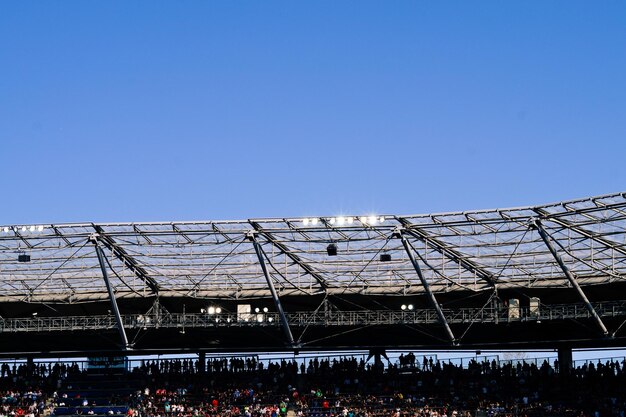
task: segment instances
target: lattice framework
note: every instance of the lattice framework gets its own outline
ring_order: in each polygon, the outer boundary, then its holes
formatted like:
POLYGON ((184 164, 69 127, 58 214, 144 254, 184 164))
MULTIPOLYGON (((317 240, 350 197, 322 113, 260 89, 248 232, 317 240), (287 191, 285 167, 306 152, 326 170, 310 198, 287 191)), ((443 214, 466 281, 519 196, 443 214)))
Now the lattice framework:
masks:
POLYGON ((229 221, 122 223, 84 223, 0 226, 0 301, 77 302, 108 299, 91 236, 96 234, 105 245, 111 280, 117 297, 146 297, 156 294, 167 297, 250 298, 269 296, 269 290, 251 241, 245 237, 253 231, 267 259, 268 269, 280 295, 345 294, 376 294, 387 295, 420 294, 424 290, 399 239, 394 236, 402 229, 413 248, 419 265, 433 292, 458 291, 484 291, 499 287, 559 287, 570 285, 532 223, 539 219, 569 269, 582 286, 626 280, 626 192, 531 207, 417 215, 378 215, 375 220, 358 216, 324 216, 313 218, 269 218, 229 221), (329 256, 326 248, 331 242, 338 246, 338 256, 329 256), (30 254, 31 262, 18 262, 18 254, 30 254), (382 263, 379 256, 384 253, 391 255, 391 261, 382 263))

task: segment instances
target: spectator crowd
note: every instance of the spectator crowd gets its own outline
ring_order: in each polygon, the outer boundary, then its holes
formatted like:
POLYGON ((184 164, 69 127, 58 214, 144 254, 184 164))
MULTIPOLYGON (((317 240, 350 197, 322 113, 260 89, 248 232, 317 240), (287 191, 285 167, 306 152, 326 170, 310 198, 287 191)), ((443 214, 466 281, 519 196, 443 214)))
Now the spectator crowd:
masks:
POLYGON ((612 360, 587 364, 571 369, 561 369, 557 361, 538 364, 472 360, 464 366, 408 353, 400 356, 398 361, 384 366, 353 357, 333 358, 288 359, 266 362, 253 357, 211 358, 204 365, 193 359, 147 360, 130 370, 102 370, 98 373, 79 367, 77 363, 5 363, 0 366, 0 388, 2 395, 0 417, 42 417, 50 415, 125 415, 129 417, 449 417, 547 416, 626 417, 626 361, 612 360))

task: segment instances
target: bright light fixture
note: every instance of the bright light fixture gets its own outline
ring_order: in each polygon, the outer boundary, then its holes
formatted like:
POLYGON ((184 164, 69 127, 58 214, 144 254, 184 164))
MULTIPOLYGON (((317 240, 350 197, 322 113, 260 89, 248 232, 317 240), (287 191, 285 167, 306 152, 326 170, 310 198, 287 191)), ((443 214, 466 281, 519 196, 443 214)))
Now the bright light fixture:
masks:
POLYGON ((377 220, 378 219, 374 216, 369 216, 368 221, 368 223, 372 225, 376 224, 377 220))
POLYGON ((263 312, 267 313, 268 312, 268 308, 266 307, 264 307, 263 310, 263 312))
POLYGON ((363 216, 362 215, 359 219, 361 223, 366 224, 367 222, 367 217, 363 216))
POLYGON ((385 217, 384 216, 380 216, 379 218, 379 222, 382 223, 385 221, 385 217))
POLYGON ((273 322, 273 317, 269 317, 268 320, 268 322, 273 322))
POLYGON ((307 226, 309 224, 309 220, 308 218, 304 218, 302 221, 303 225, 307 226))
POLYGON ((406 310, 407 307, 404 303, 402 306, 401 304, 401 309, 404 310, 406 310))
POLYGON ((44 230, 44 226, 43 225, 39 225, 37 228, 38 231, 41 232, 44 230))
POLYGON ((337 222, 340 226, 344 225, 346 220, 345 217, 338 217, 337 220, 337 222))
POLYGON ((261 316, 260 314, 257 318, 258 323, 259 322, 262 322, 263 320, 262 314, 261 316))
POLYGON ((337 220, 333 217, 334 218, 330 218, 329 222, 334 225, 336 221, 337 220))
POLYGON ((409 310, 413 310, 414 308, 415 307, 411 304, 409 304, 408 307, 409 310))
POLYGON ((317 225, 318 221, 318 219, 316 218, 312 218, 311 220, 311 224, 313 225, 317 225))
POLYGON ((353 224, 354 221, 354 217, 351 216, 347 218, 347 223, 349 224, 353 224))
POLYGON ((216 307, 215 309, 215 313, 218 314, 220 314, 222 311, 221 307, 216 307))
POLYGON ((211 314, 215 314, 215 307, 211 306, 208 309, 208 313, 211 314))
POLYGON ((29 232, 34 232, 35 230, 35 226, 33 225, 31 225, 29 229, 31 231, 29 232))
POLYGON ((260 312, 260 308, 256 307, 258 308, 255 308, 255 312, 258 313, 260 312))

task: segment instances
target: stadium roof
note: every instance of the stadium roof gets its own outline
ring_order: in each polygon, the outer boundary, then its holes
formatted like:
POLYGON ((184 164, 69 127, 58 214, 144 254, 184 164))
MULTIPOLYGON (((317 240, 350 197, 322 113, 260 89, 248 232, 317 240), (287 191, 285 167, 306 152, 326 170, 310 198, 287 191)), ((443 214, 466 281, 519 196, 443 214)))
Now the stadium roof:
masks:
POLYGON ((98 260, 93 239, 104 249, 109 265, 109 274, 117 297, 149 297, 157 295, 168 297, 244 298, 271 296, 251 239, 255 238, 261 246, 269 271, 280 295, 347 294, 401 295, 422 293, 424 289, 399 237, 404 236, 433 291, 480 291, 511 287, 565 287, 570 284, 536 228, 538 220, 567 267, 582 286, 626 279, 626 192, 608 195, 530 207, 405 216, 395 215, 255 219, 235 221, 198 221, 131 223, 83 223, 0 226, 0 301, 53 302, 81 302, 107 299, 107 292, 98 260), (329 256, 326 248, 331 242, 337 246, 337 256, 329 256), (380 254, 388 254, 392 259, 382 262, 380 254), (20 254, 30 256, 30 261, 18 260, 20 254))

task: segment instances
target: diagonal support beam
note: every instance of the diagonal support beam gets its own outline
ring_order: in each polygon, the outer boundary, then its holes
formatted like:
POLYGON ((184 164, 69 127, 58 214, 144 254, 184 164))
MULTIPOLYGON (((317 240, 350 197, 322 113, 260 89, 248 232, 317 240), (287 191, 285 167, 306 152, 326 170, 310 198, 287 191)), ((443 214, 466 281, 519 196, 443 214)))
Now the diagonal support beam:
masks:
POLYGON ((404 227, 406 233, 428 244, 444 256, 459 264, 464 268, 469 271, 476 274, 480 278, 489 283, 489 285, 495 288, 497 283, 497 278, 491 273, 480 267, 470 260, 466 259, 463 255, 434 238, 424 231, 418 228, 406 219, 404 218, 397 218, 404 227))
POLYGON ((96 235, 91 235, 90 240, 94 245, 104 280, 115 317, 120 337, 122 341, 122 346, 123 350, 130 350, 130 347, 123 323, 118 306, 113 289, 109 280, 105 260, 105 255, 99 244, 99 237, 96 235))
POLYGON ((288 247, 287 247, 277 239, 270 233, 264 230, 257 222, 251 221, 250 223, 257 232, 262 235, 277 248, 316 280, 325 292, 327 290, 328 284, 324 278, 320 274, 314 270, 305 262, 298 256, 290 251, 288 247))
POLYGON ((537 207, 534 211, 542 216, 542 220, 551 222, 557 224, 574 232, 584 237, 599 243, 608 248, 622 255, 626 255, 626 249, 613 243, 606 239, 592 232, 586 230, 570 223, 569 222, 557 217, 550 217, 548 212, 537 207))
POLYGON ((608 335, 608 331, 602 320, 592 305, 584 292, 571 272, 567 267, 551 241, 548 233, 547 233, 539 219, 535 219, 532 224, 536 229, 547 247, 556 261, 559 265, 562 271, 570 283, 575 289, 604 336, 608 335))
POLYGON ((160 289, 158 284, 147 272, 144 268, 140 266, 136 260, 132 256, 127 253, 125 249, 116 243, 114 239, 107 235, 100 225, 92 225, 98 234, 99 241, 119 260, 127 267, 140 279, 146 283, 146 284, 155 295, 158 295, 160 289))
POLYGON ((413 253, 413 249, 404 235, 405 229, 401 228, 394 231, 394 236, 400 238, 406 252, 428 296, 429 300, 437 315, 440 322, 443 326, 450 341, 455 345, 457 344, 456 339, 443 312, 432 291, 428 282, 425 278, 413 253))
POLYGON ((290 346, 293 347, 297 347, 295 342, 280 300, 276 291, 271 277, 269 273, 259 244, 256 238, 256 234, 253 232, 249 232, 245 237, 252 242, 260 264, 265 277, 281 321, 282 328, 290 346))

